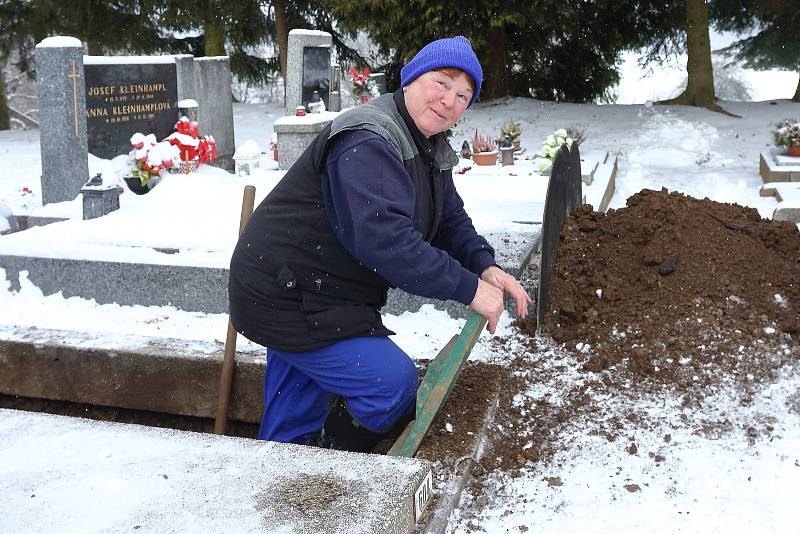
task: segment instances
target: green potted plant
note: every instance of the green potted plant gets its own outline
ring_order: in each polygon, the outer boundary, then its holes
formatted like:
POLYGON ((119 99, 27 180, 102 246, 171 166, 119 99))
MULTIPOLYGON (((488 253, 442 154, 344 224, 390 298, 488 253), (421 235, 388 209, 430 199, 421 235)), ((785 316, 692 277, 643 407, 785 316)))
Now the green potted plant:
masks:
POLYGON ((521 149, 520 137, 522 130, 520 124, 515 122, 511 119, 509 119, 502 128, 501 126, 499 140, 502 140, 510 136, 515 152, 521 149))
POLYGON ((773 133, 776 146, 780 148, 785 149, 788 155, 794 157, 800 157, 800 120, 796 119, 785 119, 776 124, 776 128, 773 133))
POLYGON ((484 166, 495 165, 497 161, 497 151, 495 148, 495 142, 492 138, 480 136, 476 128, 472 145, 472 158, 475 164, 484 166))

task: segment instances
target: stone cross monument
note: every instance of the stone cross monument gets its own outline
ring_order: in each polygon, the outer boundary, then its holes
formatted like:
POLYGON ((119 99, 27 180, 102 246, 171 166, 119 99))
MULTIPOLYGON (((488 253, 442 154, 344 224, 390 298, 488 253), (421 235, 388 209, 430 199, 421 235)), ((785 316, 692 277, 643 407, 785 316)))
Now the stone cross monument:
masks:
POLYGON ((83 49, 80 40, 72 37, 56 36, 44 39, 36 47, 37 88, 39 101, 40 144, 42 171, 41 186, 43 204, 74 200, 89 178, 87 133, 85 120, 86 100, 83 61, 83 49))

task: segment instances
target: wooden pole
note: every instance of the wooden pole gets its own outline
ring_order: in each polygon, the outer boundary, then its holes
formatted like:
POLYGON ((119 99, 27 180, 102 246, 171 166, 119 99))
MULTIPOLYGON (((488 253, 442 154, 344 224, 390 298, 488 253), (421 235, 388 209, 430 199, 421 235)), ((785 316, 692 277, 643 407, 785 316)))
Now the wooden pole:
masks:
MULTIPOLYGON (((228 418, 228 410, 235 366, 235 356, 237 333, 229 318, 225 346, 223 364, 218 387, 217 407, 215 417, 214 434, 225 434, 228 418)), ((240 220, 239 235, 241 235, 253 211, 255 195, 255 186, 247 185, 244 189, 240 220)))

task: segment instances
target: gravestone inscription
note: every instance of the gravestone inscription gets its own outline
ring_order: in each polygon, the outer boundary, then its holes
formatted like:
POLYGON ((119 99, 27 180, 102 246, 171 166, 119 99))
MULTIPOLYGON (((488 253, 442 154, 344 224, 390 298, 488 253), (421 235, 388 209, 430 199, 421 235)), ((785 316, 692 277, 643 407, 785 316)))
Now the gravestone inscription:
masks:
POLYGON ((98 157, 109 159, 130 151, 130 136, 137 132, 154 133, 157 139, 162 139, 173 132, 177 116, 177 106, 178 96, 176 66, 171 57, 163 62, 147 63, 128 63, 108 62, 102 58, 96 62, 88 57, 84 65, 86 81, 86 116, 89 152, 98 157))

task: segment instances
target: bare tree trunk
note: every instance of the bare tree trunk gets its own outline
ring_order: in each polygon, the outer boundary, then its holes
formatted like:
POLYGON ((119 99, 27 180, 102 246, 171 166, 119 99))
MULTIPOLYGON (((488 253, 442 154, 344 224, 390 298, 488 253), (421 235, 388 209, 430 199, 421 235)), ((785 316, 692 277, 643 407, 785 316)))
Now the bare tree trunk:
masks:
POLYGON ((6 130, 10 129, 10 121, 6 95, 6 87, 4 77, 4 71, 0 68, 0 130, 6 130))
POLYGON ((509 56, 507 42, 506 28, 501 27, 489 29, 489 59, 487 67, 487 74, 484 80, 484 86, 482 93, 484 100, 491 100, 505 96, 511 95, 511 70, 509 64, 509 56))
POLYGON ((686 0, 687 64, 688 81, 686 89, 676 98, 660 102, 660 104, 681 104, 702 107, 732 115, 716 104, 709 34, 709 23, 708 8, 704 0, 686 0))
POLYGON ((284 99, 285 97, 285 88, 287 76, 288 29, 286 17, 286 4, 285 0, 275 0, 273 4, 275 20, 277 45, 278 47, 281 75, 284 81, 284 99))
POLYGON ((798 81, 798 85, 796 89, 796 91, 792 100, 795 102, 800 102, 800 78, 798 81))
POLYGON ((204 50, 205 56, 221 56, 225 55, 225 33, 224 24, 218 18, 215 17, 204 20, 204 50))

